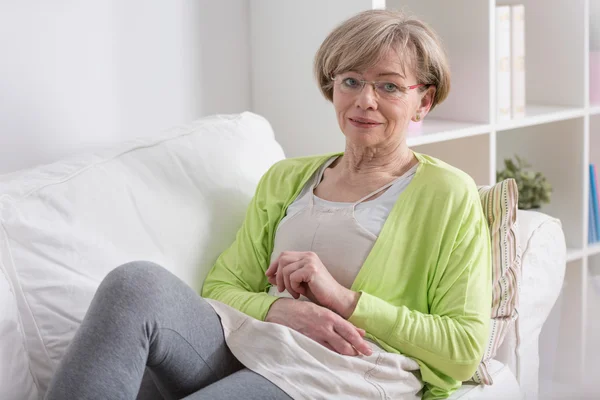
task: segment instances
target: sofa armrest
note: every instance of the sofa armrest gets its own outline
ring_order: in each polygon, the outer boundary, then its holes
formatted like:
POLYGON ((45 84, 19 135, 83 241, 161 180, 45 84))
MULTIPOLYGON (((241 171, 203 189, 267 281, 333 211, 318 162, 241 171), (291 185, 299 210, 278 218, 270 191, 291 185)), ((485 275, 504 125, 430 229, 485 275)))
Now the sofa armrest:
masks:
POLYGON ((566 263, 566 248, 565 239, 560 220, 539 212, 519 210, 517 216, 519 227, 519 240, 521 251, 521 268, 522 272, 519 296, 518 318, 498 352, 497 359, 508 365, 516 376, 523 391, 527 398, 536 398, 538 391, 539 357, 539 337, 541 330, 553 307, 561 291, 564 279, 566 263))

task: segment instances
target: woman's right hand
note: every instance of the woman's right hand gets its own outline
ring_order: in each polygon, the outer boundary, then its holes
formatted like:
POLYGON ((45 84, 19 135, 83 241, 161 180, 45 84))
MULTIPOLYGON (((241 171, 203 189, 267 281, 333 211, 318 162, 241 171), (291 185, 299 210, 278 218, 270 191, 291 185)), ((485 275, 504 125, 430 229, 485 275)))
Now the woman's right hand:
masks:
POLYGON ((297 331, 312 339, 331 350, 344 355, 355 356, 359 354, 371 355, 372 351, 368 343, 363 339, 365 331, 357 327, 329 309, 317 305, 307 301, 301 301, 285 298, 281 298, 273 303, 264 321, 281 324, 297 331))

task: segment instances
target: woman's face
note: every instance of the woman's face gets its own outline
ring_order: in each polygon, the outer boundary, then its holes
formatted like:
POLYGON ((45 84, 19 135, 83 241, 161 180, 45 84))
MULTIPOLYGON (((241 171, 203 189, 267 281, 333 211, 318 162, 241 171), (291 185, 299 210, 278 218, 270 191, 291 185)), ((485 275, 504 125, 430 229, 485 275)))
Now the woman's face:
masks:
POLYGON ((395 52, 391 52, 374 67, 365 71, 350 71, 342 73, 335 77, 333 96, 333 102, 339 125, 347 140, 352 145, 364 147, 382 147, 400 142, 404 140, 406 130, 411 119, 415 119, 418 111, 422 119, 429 109, 433 98, 434 88, 430 88, 422 93, 419 88, 405 89, 410 86, 418 84, 414 72, 409 68, 403 68, 400 59, 395 52), (362 80, 380 82, 375 90, 373 84, 367 83, 362 86, 362 80))

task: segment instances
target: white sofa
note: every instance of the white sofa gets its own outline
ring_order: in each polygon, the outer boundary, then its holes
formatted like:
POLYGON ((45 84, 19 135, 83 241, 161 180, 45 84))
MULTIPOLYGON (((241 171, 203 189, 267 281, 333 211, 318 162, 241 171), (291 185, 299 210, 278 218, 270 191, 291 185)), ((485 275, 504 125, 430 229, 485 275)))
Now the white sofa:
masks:
MULTIPOLYGON (((128 261, 142 259, 158 262, 197 289, 216 257, 233 239, 258 180, 271 164, 285 157, 268 122, 255 114, 245 113, 238 115, 218 116, 202 119, 188 126, 174 129, 155 139, 130 142, 105 150, 0 177, 0 400, 37 399, 43 397, 55 368, 85 313, 99 282, 113 268, 128 261)), ((467 384, 451 398, 518 398, 522 392, 532 399, 537 394, 538 368, 538 334, 560 291, 565 267, 565 244, 559 221, 540 213, 520 211, 518 215, 523 256, 520 316, 516 328, 510 332, 493 366, 494 385, 487 387, 467 384)))

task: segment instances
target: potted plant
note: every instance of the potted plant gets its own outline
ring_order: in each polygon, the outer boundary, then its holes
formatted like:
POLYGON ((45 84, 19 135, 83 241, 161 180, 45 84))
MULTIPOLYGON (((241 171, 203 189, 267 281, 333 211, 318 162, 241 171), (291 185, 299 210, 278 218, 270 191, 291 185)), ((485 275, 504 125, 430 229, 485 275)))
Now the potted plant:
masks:
POLYGON ((519 192, 519 196, 518 205, 520 209, 538 209, 543 204, 550 203, 550 195, 552 191, 551 185, 547 182, 545 177, 539 172, 533 172, 526 169, 532 167, 522 158, 515 154, 515 160, 509 158, 504 160, 505 169, 497 172, 497 181, 500 181, 511 178, 515 180, 517 184, 519 192))

